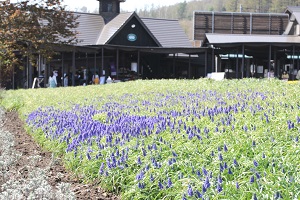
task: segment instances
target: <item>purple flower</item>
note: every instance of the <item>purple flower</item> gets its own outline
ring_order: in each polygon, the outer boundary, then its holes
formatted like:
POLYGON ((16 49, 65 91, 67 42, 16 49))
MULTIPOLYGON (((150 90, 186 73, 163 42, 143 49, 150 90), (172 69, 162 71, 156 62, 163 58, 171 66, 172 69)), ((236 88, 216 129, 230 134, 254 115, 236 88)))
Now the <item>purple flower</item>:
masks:
POLYGON ((219 183, 217 186, 217 192, 220 193, 222 191, 222 187, 219 183))
POLYGON ((254 176, 251 176, 250 178, 250 182, 251 184, 254 183, 254 176))
POLYGON ((238 166, 238 163, 236 159, 235 158, 233 162, 235 166, 238 166))
POLYGON ((223 154, 219 153, 219 160, 222 161, 223 159, 222 155, 223 154))
POLYGON ((142 164, 141 159, 139 156, 137 159, 137 164, 140 165, 142 164))
POLYGON ((220 174, 218 177, 218 183, 221 184, 222 184, 222 179, 220 174))
POLYGON ((218 164, 220 165, 220 172, 223 172, 224 171, 224 167, 223 167, 222 163, 218 164))
POLYGON ((258 162, 255 160, 254 159, 253 163, 256 168, 258 166, 258 162))
POLYGON ((224 146, 224 151, 227 152, 228 150, 227 146, 226 145, 225 143, 224 146))
POLYGON ((205 176, 207 176, 208 173, 206 169, 204 168, 206 167, 202 167, 202 171, 205 176))
POLYGON ((103 161, 99 169, 99 174, 103 175, 104 171, 104 164, 103 161))
POLYGON ((142 170, 140 173, 136 175, 136 180, 138 180, 138 181, 143 179, 144 177, 144 172, 142 170))
POLYGON ((172 182, 170 177, 168 177, 167 184, 167 188, 173 187, 172 186, 172 182))
POLYGON ((256 142, 254 141, 252 141, 252 146, 255 147, 256 146, 256 142))
POLYGON ((256 194, 253 195, 253 200, 257 200, 256 194))
POLYGON ((228 168, 228 174, 232 175, 233 173, 231 170, 231 168, 228 168))
POLYGON ((140 189, 144 189, 145 187, 145 183, 140 183, 139 181, 138 186, 140 189))
POLYGON ((209 177, 207 176, 204 183, 205 187, 205 188, 209 188, 210 186, 209 177))
POLYGON ((257 171, 255 174, 258 180, 259 179, 261 178, 261 177, 259 173, 257 171))
POLYGON ((239 189, 240 187, 238 182, 236 182, 236 189, 239 189))
POLYGON ((187 193, 189 197, 190 195, 190 197, 193 196, 194 193, 192 188, 190 184, 188 187, 187 193))
POLYGON ((164 189, 164 186, 163 185, 159 180, 158 185, 158 186, 160 190, 164 189))
POLYGON ((195 194, 196 198, 202 198, 202 194, 197 190, 196 189, 195 194))

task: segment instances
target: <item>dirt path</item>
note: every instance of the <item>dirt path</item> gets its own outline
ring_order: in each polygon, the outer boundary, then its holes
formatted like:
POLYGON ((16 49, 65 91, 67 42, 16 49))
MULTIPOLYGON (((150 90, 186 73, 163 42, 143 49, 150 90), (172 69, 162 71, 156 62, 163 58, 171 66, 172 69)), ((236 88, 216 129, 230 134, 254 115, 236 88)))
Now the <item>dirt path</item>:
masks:
POLYGON ((50 152, 46 152, 41 149, 25 131, 23 127, 23 123, 19 118, 16 112, 5 113, 0 109, 0 138, 2 145, 0 141, 0 200, 9 198, 10 199, 26 199, 29 197, 34 197, 38 199, 42 198, 49 199, 90 199, 113 200, 118 200, 118 197, 102 190, 102 189, 93 184, 88 185, 82 183, 65 170, 59 159, 54 158, 50 152))

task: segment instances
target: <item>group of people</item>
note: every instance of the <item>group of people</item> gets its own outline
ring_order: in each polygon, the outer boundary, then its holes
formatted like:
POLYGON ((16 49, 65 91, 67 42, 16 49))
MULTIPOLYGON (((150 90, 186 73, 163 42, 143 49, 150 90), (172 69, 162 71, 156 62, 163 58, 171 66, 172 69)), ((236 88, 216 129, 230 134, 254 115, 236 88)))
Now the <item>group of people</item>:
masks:
MULTIPOLYGON (((89 73, 81 71, 77 71, 74 75, 75 86, 79 86, 82 85, 84 86, 88 84, 104 84, 99 81, 101 80, 103 81, 98 74, 98 72, 96 72, 92 75, 89 73)), ((50 88, 54 88, 60 86, 66 87, 72 85, 71 80, 72 82, 72 78, 71 79, 68 77, 72 77, 72 75, 73 74, 64 73, 64 74, 61 78, 61 82, 59 83, 60 77, 59 79, 58 71, 56 70, 54 70, 48 81, 48 85, 50 88)))

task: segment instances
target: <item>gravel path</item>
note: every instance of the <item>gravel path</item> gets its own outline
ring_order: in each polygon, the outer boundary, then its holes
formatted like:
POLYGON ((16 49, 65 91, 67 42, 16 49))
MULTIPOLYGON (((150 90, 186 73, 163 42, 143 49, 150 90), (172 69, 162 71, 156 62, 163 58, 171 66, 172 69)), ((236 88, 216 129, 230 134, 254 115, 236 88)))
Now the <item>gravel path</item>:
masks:
POLYGON ((23 123, 18 117, 17 112, 11 112, 7 113, 2 109, 0 107, 0 200, 41 199, 57 199, 61 200, 82 199, 92 199, 115 200, 120 199, 116 196, 108 193, 104 191, 95 184, 85 184, 67 172, 61 164, 60 160, 55 158, 51 153, 43 151, 24 130, 23 123))

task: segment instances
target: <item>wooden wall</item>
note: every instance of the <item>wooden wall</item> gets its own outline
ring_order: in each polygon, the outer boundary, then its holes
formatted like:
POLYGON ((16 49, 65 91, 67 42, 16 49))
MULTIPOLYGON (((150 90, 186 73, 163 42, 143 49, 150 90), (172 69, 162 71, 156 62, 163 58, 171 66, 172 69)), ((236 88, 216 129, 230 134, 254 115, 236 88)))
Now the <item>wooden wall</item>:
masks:
POLYGON ((287 25, 289 19, 287 14, 272 14, 250 13, 240 13, 218 12, 194 12, 194 40, 205 40, 205 33, 211 33, 234 34, 258 34, 277 35, 281 35, 284 31, 287 25))

